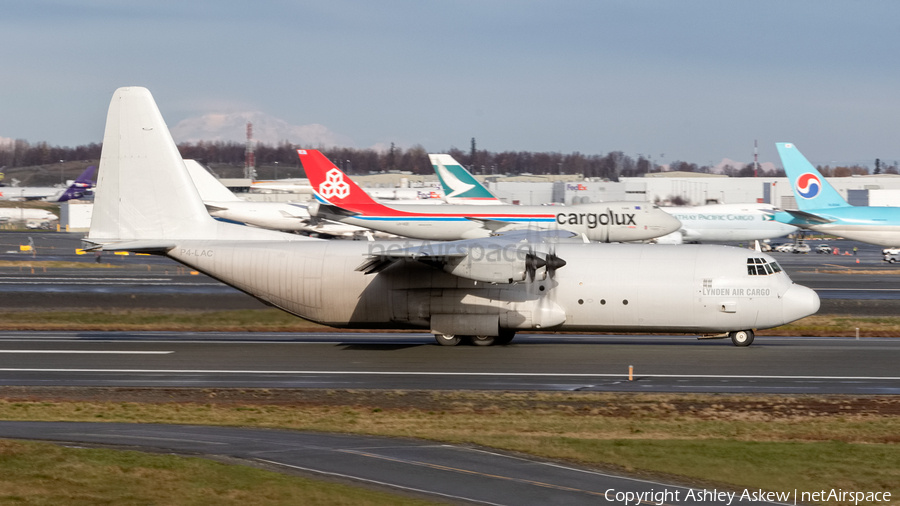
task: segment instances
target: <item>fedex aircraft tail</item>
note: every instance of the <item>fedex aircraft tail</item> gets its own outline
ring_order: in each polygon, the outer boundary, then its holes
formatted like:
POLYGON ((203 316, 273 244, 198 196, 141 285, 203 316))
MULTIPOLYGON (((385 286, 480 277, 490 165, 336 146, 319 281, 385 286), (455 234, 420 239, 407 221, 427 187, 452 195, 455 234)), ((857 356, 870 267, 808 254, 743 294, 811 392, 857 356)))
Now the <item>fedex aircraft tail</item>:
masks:
POLYGON ((503 203, 493 195, 460 164, 451 156, 447 154, 429 154, 429 158, 440 181, 444 191, 445 197, 448 203, 495 204, 503 203))
POLYGON ((234 240, 294 240, 299 236, 217 222, 209 215, 185 167, 184 162, 149 91, 141 87, 124 87, 115 91, 109 108, 101 156, 98 182, 90 231, 85 241, 103 249, 126 249, 136 251, 166 251, 174 247, 177 240, 206 240, 211 239, 234 240))
POLYGON ((798 208, 802 211, 849 206, 847 202, 827 181, 821 174, 799 151, 792 143, 775 143, 795 197, 798 208))
POLYGON ((59 198, 57 202, 64 202, 69 200, 80 199, 89 193, 94 185, 93 177, 96 167, 92 165, 86 168, 66 190, 59 198))
POLYGON ((299 158, 317 198, 321 202, 352 211, 358 211, 361 206, 376 206, 376 208, 386 207, 376 201, 339 169, 318 150, 307 150, 299 149, 298 154, 299 158))

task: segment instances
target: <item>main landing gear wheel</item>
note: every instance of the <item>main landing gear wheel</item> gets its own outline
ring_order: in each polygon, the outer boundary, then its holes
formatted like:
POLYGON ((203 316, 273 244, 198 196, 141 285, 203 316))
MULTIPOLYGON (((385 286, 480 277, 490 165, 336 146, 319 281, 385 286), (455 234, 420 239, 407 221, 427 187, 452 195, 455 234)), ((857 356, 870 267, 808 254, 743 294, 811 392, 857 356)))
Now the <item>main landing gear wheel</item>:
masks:
POLYGON ((754 338, 754 332, 751 330, 744 330, 740 331, 735 331, 730 333, 729 335, 732 341, 735 346, 744 347, 749 346, 753 342, 754 338))
POLYGON ((456 346, 460 341, 460 337, 452 334, 434 334, 435 339, 438 344, 444 346, 456 346))
POLYGON ((475 336, 470 336, 470 340, 473 345, 478 346, 490 346, 496 343, 497 336, 491 336, 477 335, 475 336))
POLYGON ((515 336, 515 330, 507 329, 500 329, 499 334, 500 335, 495 338, 494 343, 496 345, 507 345, 512 341, 515 336))

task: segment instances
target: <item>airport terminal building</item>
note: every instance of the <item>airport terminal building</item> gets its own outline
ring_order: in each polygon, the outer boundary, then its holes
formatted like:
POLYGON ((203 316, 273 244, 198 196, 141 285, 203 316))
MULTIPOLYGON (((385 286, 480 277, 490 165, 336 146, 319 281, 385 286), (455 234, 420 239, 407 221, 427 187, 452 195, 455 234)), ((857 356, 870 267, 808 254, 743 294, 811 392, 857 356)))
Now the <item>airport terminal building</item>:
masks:
MULTIPOLYGON (((487 181, 489 189, 505 202, 524 205, 539 205, 547 203, 570 205, 606 201, 650 201, 666 206, 680 200, 687 205, 702 205, 708 203, 768 203, 784 209, 796 209, 796 204, 787 177, 765 178, 734 178, 721 175, 672 173, 659 173, 643 177, 620 178, 620 182, 598 181, 564 181, 522 182, 499 180, 487 181)), ((833 177, 827 179, 850 204, 860 206, 900 206, 900 175, 879 175, 873 176, 833 177)))

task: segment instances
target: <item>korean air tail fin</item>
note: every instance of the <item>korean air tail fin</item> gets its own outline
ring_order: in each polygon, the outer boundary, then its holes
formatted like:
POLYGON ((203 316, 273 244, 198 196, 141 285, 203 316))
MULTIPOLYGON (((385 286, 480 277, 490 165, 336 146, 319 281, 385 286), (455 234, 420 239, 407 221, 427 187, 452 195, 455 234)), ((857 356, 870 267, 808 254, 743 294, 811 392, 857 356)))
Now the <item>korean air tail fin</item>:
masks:
POLYGON ((386 207, 376 201, 346 175, 318 150, 310 149, 306 150, 300 149, 298 155, 317 199, 321 202, 352 211, 358 211, 362 208, 372 209, 386 207))
POLYGON ((451 156, 447 154, 429 154, 429 158, 444 190, 445 200, 449 203, 492 204, 503 204, 488 190, 451 156))
POLYGON ((850 206, 847 202, 821 174, 800 152, 793 143, 775 143, 796 200, 799 210, 804 211, 850 206))
POLYGON ((215 220, 209 215, 185 167, 184 162, 149 91, 141 87, 124 87, 114 93, 108 112, 90 231, 85 241, 92 248, 163 252, 173 248, 178 240, 293 240, 299 236, 223 223, 215 220))

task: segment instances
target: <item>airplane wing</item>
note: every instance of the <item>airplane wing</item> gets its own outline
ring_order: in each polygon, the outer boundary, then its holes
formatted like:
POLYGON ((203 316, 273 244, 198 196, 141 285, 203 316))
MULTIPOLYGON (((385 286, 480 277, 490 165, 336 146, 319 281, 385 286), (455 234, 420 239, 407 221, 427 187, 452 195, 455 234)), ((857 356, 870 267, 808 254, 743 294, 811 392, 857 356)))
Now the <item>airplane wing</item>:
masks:
POLYGON ((795 218, 810 222, 820 224, 834 223, 836 220, 825 217, 808 212, 797 210, 784 210, 789 214, 795 218))
POLYGON ((324 218, 333 217, 343 217, 356 216, 362 214, 361 212, 352 211, 335 205, 322 202, 314 202, 307 206, 309 214, 314 217, 324 218))
POLYGON ((484 228, 490 231, 493 236, 505 230, 515 230, 522 226, 520 223, 513 223, 506 221, 497 220, 493 219, 476 217, 466 217, 466 219, 479 223, 484 228))
POLYGON ((305 216, 300 216, 292 214, 284 210, 279 210, 279 212, 284 218, 291 219, 297 219, 302 220, 309 219, 305 216))
POLYGON ((420 245, 401 249, 390 249, 372 252, 356 270, 368 274, 375 274, 402 260, 415 260, 464 278, 491 283, 511 283, 535 278, 535 272, 542 268, 555 269, 565 265, 565 261, 557 257, 551 252, 536 252, 534 246, 552 242, 561 238, 568 239, 578 235, 572 232, 563 230, 514 230, 493 237, 434 243, 427 242, 420 245))
POLYGON ((206 203, 204 204, 208 212, 213 213, 211 212, 216 212, 227 211, 228 209, 229 208, 207 204, 206 203))

